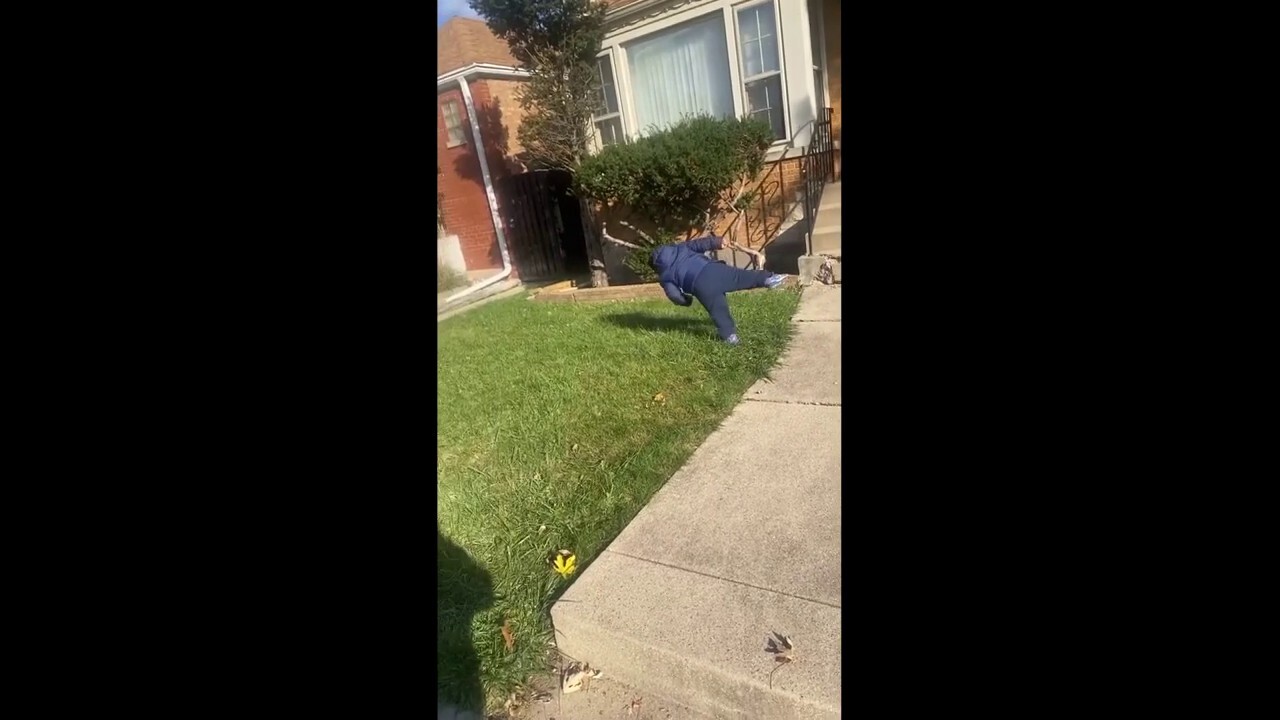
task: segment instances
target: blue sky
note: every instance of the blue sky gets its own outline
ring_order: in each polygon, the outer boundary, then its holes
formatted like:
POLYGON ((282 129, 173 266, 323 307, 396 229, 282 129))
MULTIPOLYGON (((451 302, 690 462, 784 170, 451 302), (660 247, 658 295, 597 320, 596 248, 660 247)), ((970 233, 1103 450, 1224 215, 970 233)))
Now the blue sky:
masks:
POLYGON ((448 19, 457 15, 461 15, 467 17, 477 17, 476 13, 468 6, 467 0, 438 0, 437 21, 437 28, 448 19))

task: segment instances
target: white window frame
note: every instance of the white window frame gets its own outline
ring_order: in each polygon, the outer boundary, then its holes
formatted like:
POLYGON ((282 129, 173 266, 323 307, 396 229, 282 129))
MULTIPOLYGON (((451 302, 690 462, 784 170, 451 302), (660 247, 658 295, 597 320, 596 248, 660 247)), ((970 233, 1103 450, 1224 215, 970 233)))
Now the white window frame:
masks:
POLYGON ((783 137, 774 141, 774 145, 788 143, 791 137, 790 106, 784 49, 782 39, 782 25, 779 0, 750 0, 731 7, 736 51, 741 78, 738 85, 742 109, 738 116, 746 116, 749 111, 749 101, 746 87, 748 83, 766 79, 776 76, 780 78, 781 97, 777 100, 782 103, 783 137), (774 37, 778 62, 778 69, 761 73, 750 77, 746 76, 745 59, 742 49, 743 39, 737 15, 742 11, 766 4, 772 4, 774 19, 774 37))
POLYGON ((624 141, 627 136, 628 121, 625 119, 623 89, 620 83, 618 66, 612 47, 603 51, 596 56, 597 62, 596 68, 598 73, 600 59, 607 57, 610 61, 614 89, 619 109, 615 112, 597 116, 593 112, 592 119, 592 134, 594 147, 597 152, 606 147, 600 134, 597 123, 607 120, 618 119, 621 126, 621 130, 624 141))
POLYGON ((462 111, 461 105, 458 101, 448 97, 440 102, 440 110, 446 129, 446 148, 452 148, 459 147, 467 144, 467 138, 464 123, 464 115, 462 111), (449 114, 446 109, 450 105, 454 106, 456 118, 458 122, 457 129, 461 139, 456 141, 453 138, 449 122, 449 114))
MULTIPOLYGON (((744 65, 737 21, 737 12, 750 6, 772 2, 775 18, 782 91, 784 138, 774 141, 771 146, 771 154, 780 150, 791 141, 794 130, 791 112, 791 88, 788 79, 786 50, 787 40, 781 15, 781 0, 746 0, 742 3, 731 0, 694 0, 687 5, 673 10, 654 20, 609 36, 603 42, 601 55, 610 54, 624 132, 628 138, 643 131, 634 130, 627 135, 627 128, 637 128, 634 99, 630 82, 630 70, 628 56, 624 46, 634 41, 668 30, 677 25, 706 18, 713 13, 720 12, 723 23, 727 46, 732 54, 728 61, 729 81, 736 90, 732 93, 735 117, 744 117, 748 111, 745 84, 742 75, 744 65)), ((592 132, 594 145, 598 149, 602 147, 593 115, 592 132)))

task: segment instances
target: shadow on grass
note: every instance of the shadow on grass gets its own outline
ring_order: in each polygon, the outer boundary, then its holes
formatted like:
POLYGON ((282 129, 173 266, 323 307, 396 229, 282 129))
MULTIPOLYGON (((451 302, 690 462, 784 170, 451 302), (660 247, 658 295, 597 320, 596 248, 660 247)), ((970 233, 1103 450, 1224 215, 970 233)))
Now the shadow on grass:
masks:
POLYGON ((715 329, 702 307, 697 307, 698 316, 682 317, 658 316, 636 312, 604 315, 602 320, 622 328, 655 332, 683 332, 700 338, 715 337, 715 329))
POLYGON ((476 614, 490 607, 493 602, 493 587, 489 573, 477 564, 466 551, 443 536, 438 529, 437 584, 437 652, 438 702, 448 703, 465 709, 484 712, 484 692, 480 678, 480 662, 473 642, 472 621, 476 614))

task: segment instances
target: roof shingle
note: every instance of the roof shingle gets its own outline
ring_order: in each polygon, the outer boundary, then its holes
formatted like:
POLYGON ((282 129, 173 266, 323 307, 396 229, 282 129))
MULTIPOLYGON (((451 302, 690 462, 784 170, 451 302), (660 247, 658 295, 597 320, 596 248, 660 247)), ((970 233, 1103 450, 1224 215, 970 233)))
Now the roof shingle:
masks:
POLYGON ((485 23, 479 19, 454 16, 438 28, 438 43, 437 77, 477 62, 490 63, 508 66, 513 66, 517 64, 509 50, 506 42, 495 37, 485 23))

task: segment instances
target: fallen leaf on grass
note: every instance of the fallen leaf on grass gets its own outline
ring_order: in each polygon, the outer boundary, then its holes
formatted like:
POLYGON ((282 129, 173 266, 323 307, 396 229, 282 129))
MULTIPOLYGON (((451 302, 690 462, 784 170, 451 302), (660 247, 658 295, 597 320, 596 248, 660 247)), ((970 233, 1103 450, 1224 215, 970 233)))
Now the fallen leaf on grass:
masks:
POLYGON ((511 652, 514 647, 515 639, 509 618, 504 619, 504 623, 501 629, 505 644, 505 648, 507 652, 511 652))
POLYGON ((663 392, 659 392, 652 398, 655 403, 665 404, 666 400, 666 396, 663 392))
POLYGON ((563 577, 567 578, 575 572, 576 568, 576 557, 571 551, 561 549, 552 559, 552 563, 553 569, 563 577))

